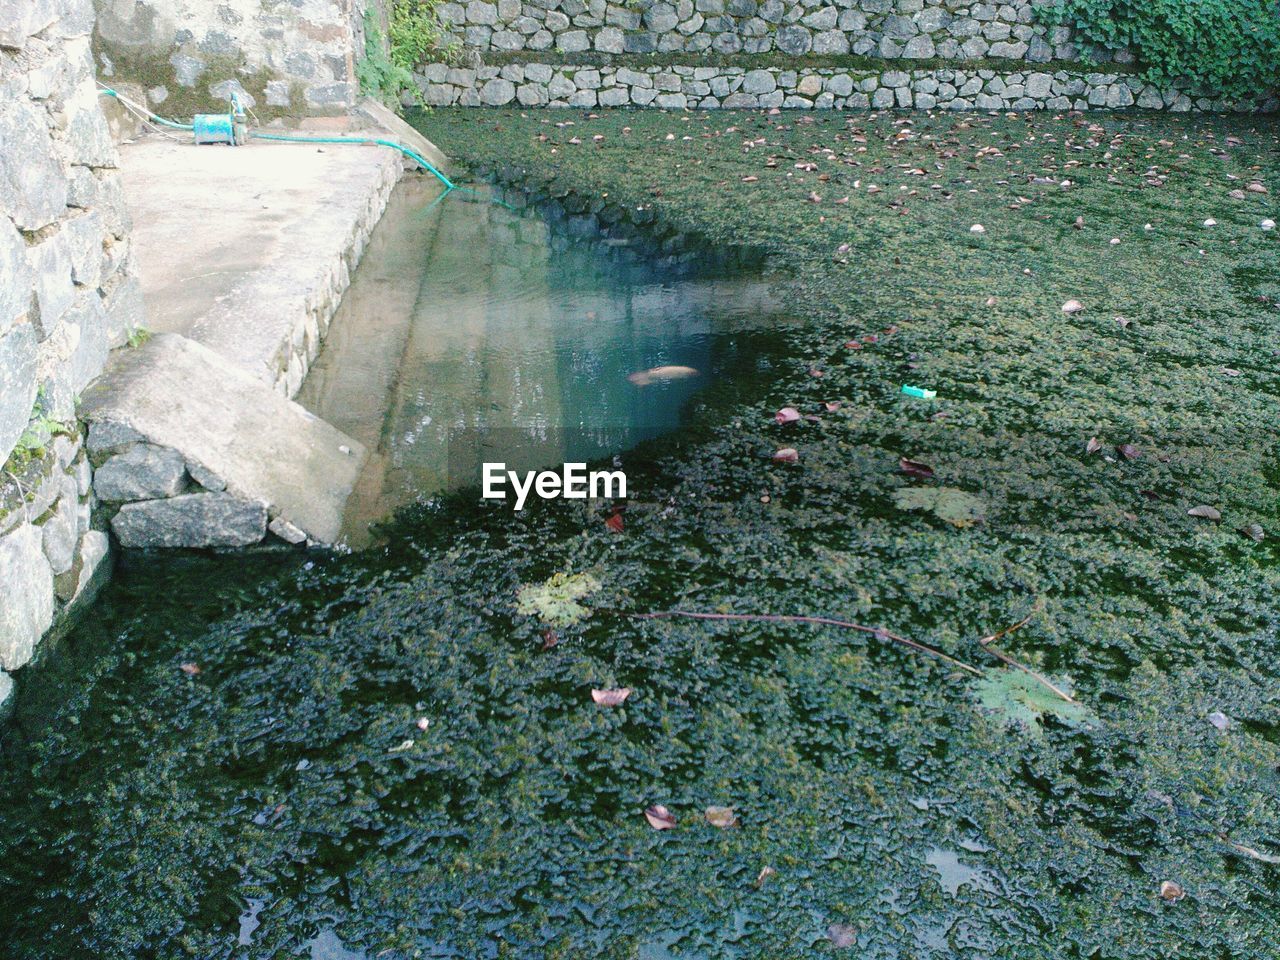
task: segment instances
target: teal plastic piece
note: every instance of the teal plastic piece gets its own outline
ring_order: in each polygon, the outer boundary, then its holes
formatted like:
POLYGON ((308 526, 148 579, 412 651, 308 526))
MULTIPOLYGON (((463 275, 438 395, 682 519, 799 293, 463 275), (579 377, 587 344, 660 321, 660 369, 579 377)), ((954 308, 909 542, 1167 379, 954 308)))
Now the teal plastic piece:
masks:
POLYGON ((196 144, 218 143, 235 144, 236 141, 232 114, 199 114, 194 116, 192 126, 196 144))
POLYGON ((901 389, 901 393, 914 397, 924 399, 932 399, 936 398, 936 391, 908 385, 903 385, 901 389))

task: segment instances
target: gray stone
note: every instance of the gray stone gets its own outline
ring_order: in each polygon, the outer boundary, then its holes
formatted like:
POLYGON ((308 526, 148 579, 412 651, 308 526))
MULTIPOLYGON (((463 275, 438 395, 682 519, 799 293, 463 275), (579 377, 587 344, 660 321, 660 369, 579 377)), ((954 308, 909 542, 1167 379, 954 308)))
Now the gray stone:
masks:
POLYGON ((597 51, 612 53, 622 53, 624 49, 624 35, 621 29, 614 27, 602 27, 596 34, 594 42, 597 51))
POLYGON ((1133 105, 1135 101, 1133 93, 1127 85, 1122 83, 1116 83, 1110 89, 1107 95, 1105 103, 1108 108, 1115 109, 1133 105))
POLYGON ((34 328, 29 324, 19 324, 0 337, 0 465, 6 461, 30 419, 37 392, 37 346, 34 328))
POLYGON ((560 34, 556 39, 555 48, 562 52, 568 53, 584 51, 590 49, 590 40, 585 30, 575 30, 560 34))
POLYGON ((268 524, 268 531, 290 544, 299 544, 306 541, 306 533, 282 518, 275 518, 268 524))
POLYGON ((25 522, 0 539, 0 667, 7 671, 15 670, 30 660, 36 643, 52 623, 54 608, 53 575, 44 554, 40 530, 25 522))
POLYGON ((882 26, 884 36, 891 39, 900 40, 907 40, 917 35, 918 28, 915 22, 909 17, 899 15, 895 15, 886 18, 882 26))
POLYGON ((42 340, 50 336, 76 298, 72 282, 72 259, 71 242, 65 231, 59 230, 51 236, 27 249, 27 255, 35 281, 34 309, 31 318, 42 340))
POLYGON ((74 477, 65 476, 69 487, 58 501, 51 516, 40 526, 44 554, 54 575, 66 572, 72 564, 78 539, 78 510, 79 504, 74 477))
POLYGON ((1151 109, 1161 109, 1164 105, 1160 92, 1157 88, 1152 85, 1148 85, 1143 90, 1137 99, 1137 105, 1144 108, 1151 109))
POLYGON ((472 0, 466 7, 466 21, 472 24, 493 25, 498 22, 497 8, 494 4, 488 3, 483 0, 472 0))
POLYGON ((176 53, 170 57, 169 62, 174 69, 175 79, 182 87, 193 87, 205 69, 205 62, 197 58, 184 54, 176 53))
POLYGON ((486 82, 479 92, 481 102, 487 105, 498 106, 508 103, 515 98, 515 87, 510 81, 499 78, 495 78, 486 82))
POLYGON ((920 35, 907 42, 902 51, 902 56, 909 59, 925 59, 932 58, 936 52, 933 40, 928 35, 920 35))
POLYGON ((108 420, 97 420, 90 425, 87 442, 87 449, 92 454, 113 454, 133 444, 144 442, 145 438, 135 430, 120 422, 108 420))
POLYGON ((55 578, 54 586, 57 597, 69 607, 90 598, 98 585, 106 578, 110 565, 104 563, 110 552, 109 536, 101 531, 89 530, 82 537, 74 560, 69 570, 55 578))
POLYGON ((244 107, 253 108, 257 106, 257 100, 235 79, 227 79, 209 85, 209 94, 217 100, 230 102, 232 94, 236 95, 244 107))
POLYGON ((630 95, 626 87, 615 87, 600 91, 598 98, 599 105, 603 107, 612 107, 623 106, 630 102, 630 95))
POLYGON ((4 336, 18 318, 27 313, 30 305, 33 279, 27 257, 26 245, 7 217, 0 216, 0 276, 3 280, 0 284, 0 337, 4 336))
POLYGON ((1040 99, 1050 95, 1053 79, 1051 75, 1044 73, 1032 73, 1027 76, 1025 87, 1025 92, 1028 97, 1040 99))
POLYGON ((107 460, 96 471, 95 491, 102 501, 119 502, 171 497, 182 491, 186 474, 185 461, 182 455, 171 449, 143 443, 133 446, 107 460))
POLYGON ((741 90, 745 93, 757 95, 772 92, 777 86, 776 78, 769 70, 757 69, 749 71, 745 76, 741 90))
POLYGON ((13 693, 14 683, 11 677, 6 673, 0 670, 0 718, 2 718, 9 705, 9 700, 13 693))
POLYGON ((813 38, 812 52, 819 55, 828 54, 847 54, 850 48, 848 36, 842 30, 834 29, 816 34, 813 38))
POLYGON ((26 100, 6 97, 0 104, 0 175, 0 209, 9 215, 19 229, 29 231, 39 230, 62 214, 67 202, 67 186, 43 113, 26 100))
POLYGON ((816 31, 824 31, 836 28, 838 20, 838 11, 833 7, 828 6, 819 8, 813 12, 802 17, 800 22, 816 31))
POLYGON ((797 56, 808 53, 812 47, 812 38, 809 30, 801 26, 789 25, 778 29, 775 42, 779 50, 790 55, 797 56))
POLYGON ((201 493, 183 495, 167 499, 126 503, 112 520, 112 529, 123 546, 136 548, 159 547, 173 548, 240 547, 259 542, 265 536, 267 524, 267 507, 259 501, 246 500, 227 493, 201 493))

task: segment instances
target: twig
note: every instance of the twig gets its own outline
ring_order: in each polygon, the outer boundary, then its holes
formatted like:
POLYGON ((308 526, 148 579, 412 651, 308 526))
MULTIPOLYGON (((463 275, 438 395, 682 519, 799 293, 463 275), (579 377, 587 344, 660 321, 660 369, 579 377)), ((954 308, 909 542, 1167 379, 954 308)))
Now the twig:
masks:
POLYGON ((1232 840, 1224 834, 1219 834, 1219 839, 1226 843, 1244 856, 1269 864, 1280 864, 1280 856, 1264 853, 1256 849, 1237 842, 1232 840))
POLYGON ((806 623, 833 626, 854 630, 874 635, 878 638, 890 640, 948 662, 976 676, 983 675, 980 670, 925 644, 891 633, 883 628, 866 626, 849 621, 826 617, 797 615, 745 614, 707 613, 678 610, 669 610, 646 613, 631 613, 626 616, 637 619, 652 619, 676 617, 705 620, 771 622, 780 623, 806 623))
POLYGON ((982 648, 1005 663, 1022 671, 1045 686, 1066 702, 1076 704, 1076 700, 1045 677, 1021 663, 1008 654, 993 646, 995 641, 1027 624, 1040 610, 1041 604, 1038 599, 1031 612, 1020 621, 989 636, 979 639, 982 648))

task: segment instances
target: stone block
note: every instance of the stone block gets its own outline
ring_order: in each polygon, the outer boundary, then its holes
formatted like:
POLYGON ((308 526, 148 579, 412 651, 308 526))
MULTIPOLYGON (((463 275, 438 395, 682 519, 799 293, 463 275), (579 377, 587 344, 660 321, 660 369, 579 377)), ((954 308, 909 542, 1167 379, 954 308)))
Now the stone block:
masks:
POLYGON ((64 230, 60 230, 27 249, 27 257, 34 280, 34 308, 30 317, 42 339, 49 337, 75 299, 72 278, 72 254, 70 237, 64 230))
POLYGON ((109 536, 101 531, 91 530, 83 534, 70 569, 55 578, 54 585, 56 596, 70 607, 93 592, 93 585, 105 578, 110 565, 104 563, 110 552, 109 536))
POLYGON ((30 419, 37 392, 37 340, 33 326, 25 323, 15 326, 0 338, 0 465, 6 461, 30 419))
POLYGON ((36 644, 52 623, 54 610, 53 575, 44 554, 42 536, 38 529, 30 524, 24 523, 0 539, 0 667, 9 672, 22 666, 30 660, 36 644))
POLYGON ((112 520, 112 529, 123 546, 133 548, 167 547, 171 548, 240 547, 260 542, 265 535, 267 526, 267 507, 262 502, 243 499, 227 493, 201 493, 183 495, 167 499, 142 501, 125 504, 112 520))
POLYGON ((111 502, 122 502, 171 497, 182 491, 186 475, 185 459, 174 450, 140 442, 111 457, 102 464, 96 472, 95 491, 100 500, 111 502))
POLYGON ((30 307, 33 278, 27 256, 27 249, 20 235, 6 216, 0 215, 0 278, 4 278, 0 285, 0 337, 4 336, 19 318, 27 313, 30 307))
POLYGON ((78 514, 79 500, 74 477, 64 474, 63 492, 50 515, 40 527, 45 556, 54 575, 66 572, 72 565, 78 540, 78 514))
POLYGON ((62 214, 67 202, 66 181, 50 136, 44 112, 23 99, 6 98, 0 104, 0 191, 0 207, 20 230, 33 231, 46 226, 62 214))

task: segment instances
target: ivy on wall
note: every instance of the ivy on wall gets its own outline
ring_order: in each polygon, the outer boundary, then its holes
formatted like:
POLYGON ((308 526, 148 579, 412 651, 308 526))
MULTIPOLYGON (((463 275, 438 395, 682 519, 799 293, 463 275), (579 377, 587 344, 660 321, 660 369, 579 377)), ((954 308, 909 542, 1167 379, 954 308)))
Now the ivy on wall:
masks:
POLYGON ((1280 0, 1057 0, 1038 11, 1047 22, 1073 27, 1077 41, 1096 44, 1110 50, 1129 49, 1138 60, 1145 79, 1160 86, 1184 78, 1219 95, 1244 97, 1280 88, 1280 0))
POLYGON ((365 55, 357 65, 357 78, 363 92, 395 105, 407 91, 415 101, 421 102, 421 94, 413 80, 413 69, 421 63, 431 60, 450 62, 456 57, 458 43, 449 37, 437 10, 442 0, 390 0, 388 7, 388 42, 384 45, 379 20, 372 5, 365 13, 365 55))

